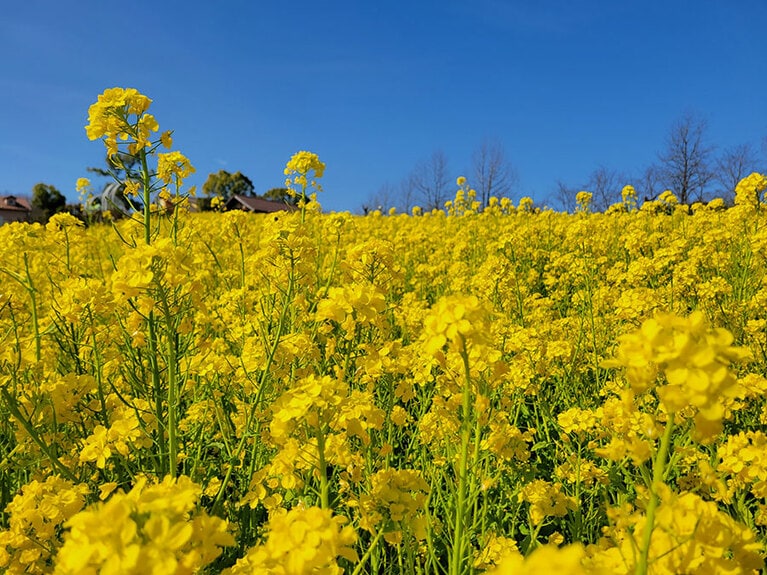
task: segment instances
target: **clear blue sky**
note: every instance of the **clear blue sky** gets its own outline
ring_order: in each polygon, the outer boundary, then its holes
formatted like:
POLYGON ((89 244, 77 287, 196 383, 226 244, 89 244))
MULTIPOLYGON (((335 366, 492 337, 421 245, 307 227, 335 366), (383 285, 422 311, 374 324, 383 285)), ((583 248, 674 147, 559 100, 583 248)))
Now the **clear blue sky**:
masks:
POLYGON ((209 173, 223 169, 248 175, 259 193, 282 184, 284 163, 298 149, 316 151, 327 165, 321 202, 327 210, 355 210, 384 184, 397 184, 416 164, 439 149, 447 155, 452 178, 469 171, 472 153, 484 138, 499 138, 521 179, 515 196, 528 195, 543 203, 560 180, 577 187, 598 166, 633 174, 655 160, 672 123, 688 110, 707 118, 709 141, 721 148, 749 142, 758 149, 767 132, 767 4, 764 0, 678 1, 539 1, 465 0, 363 2, 136 0, 130 2, 17 0, 5 3, 0 21, 0 193, 29 194, 37 181, 54 185, 74 201, 74 184, 88 166, 103 164, 103 146, 85 137, 88 105, 108 86, 135 87, 154 100, 152 107, 162 129, 173 129, 176 147, 190 158, 198 173, 190 183, 201 186, 209 173))

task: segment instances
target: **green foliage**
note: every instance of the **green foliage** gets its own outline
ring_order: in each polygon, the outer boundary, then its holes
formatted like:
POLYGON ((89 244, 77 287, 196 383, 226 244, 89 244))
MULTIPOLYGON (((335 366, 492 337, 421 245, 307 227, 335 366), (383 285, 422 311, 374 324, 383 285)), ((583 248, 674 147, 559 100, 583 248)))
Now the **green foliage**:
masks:
POLYGON ((199 197, 194 200, 196 206, 196 210, 200 212, 205 212, 213 210, 212 203, 212 198, 203 196, 204 197, 199 197))
POLYGON ((118 181, 125 181, 133 173, 140 168, 139 164, 139 160, 136 156, 122 152, 104 157, 107 168, 93 167, 86 168, 87 171, 103 177, 111 177, 118 181))
POLYGON ((270 189, 259 197, 272 201, 283 203, 290 205, 297 205, 298 200, 298 196, 291 195, 288 189, 283 187, 279 187, 270 189))
POLYGON ((38 183, 33 187, 32 196, 32 205, 35 209, 34 219, 45 223, 53 214, 65 211, 66 199, 64 195, 58 190, 54 186, 42 183, 38 183))
POLYGON ((221 170, 217 173, 211 173, 203 186, 203 191, 206 196, 218 196, 225 202, 235 195, 254 196, 254 187, 252 181, 240 172, 232 174, 224 170, 221 170))
POLYGON ((93 214, 109 211, 112 218, 119 218, 136 211, 143 211, 143 202, 136 196, 129 198, 126 195, 125 181, 138 181, 140 177, 139 171, 141 167, 139 157, 120 150, 117 154, 105 155, 105 167, 87 167, 86 171, 111 180, 104 184, 100 192, 87 200, 88 211, 93 214))

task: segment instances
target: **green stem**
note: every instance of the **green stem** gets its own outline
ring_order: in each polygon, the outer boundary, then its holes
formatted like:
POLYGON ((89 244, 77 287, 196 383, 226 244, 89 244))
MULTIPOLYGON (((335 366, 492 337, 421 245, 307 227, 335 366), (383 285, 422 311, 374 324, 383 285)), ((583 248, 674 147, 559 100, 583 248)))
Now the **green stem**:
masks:
POLYGON ((65 238, 65 245, 66 263, 67 271, 71 274, 71 265, 70 246, 69 235, 66 227, 61 227, 65 238))
MULTIPOLYGON (((101 358, 97 343, 96 334, 97 330, 92 328, 91 335, 91 339, 93 347, 94 366, 95 376, 97 383, 97 393, 101 410, 101 420, 104 425, 108 427, 108 417, 106 399, 104 392, 103 376, 102 369, 101 358)), ((94 322, 92 314, 89 310, 89 318, 92 326, 94 322)))
POLYGON ((162 382, 160 376, 157 358, 158 351, 157 346, 157 338, 154 313, 151 310, 148 318, 149 338, 149 360, 152 378, 152 384, 154 393, 155 413, 156 424, 158 428, 156 434, 159 452, 158 457, 158 470, 160 475, 164 476, 166 471, 165 466, 165 457, 166 449, 165 430, 163 412, 163 398, 164 396, 162 382))
POLYGON ((384 529, 382 526, 376 535, 365 553, 359 561, 357 565, 351 575, 359 575, 367 562, 370 558, 376 546, 383 534, 384 529))
POLYGON ((178 399, 179 394, 178 385, 178 335, 174 320, 174 315, 170 307, 164 286, 158 281, 156 285, 160 298, 160 302, 164 319, 166 334, 166 356, 168 380, 168 415, 167 422, 168 444, 168 458, 170 475, 175 478, 177 473, 177 465, 178 443, 177 435, 178 399))
MULTIPOLYGON (((247 440, 249 436, 248 431, 250 427, 257 408, 263 395, 267 378, 283 333, 285 329, 285 325, 288 312, 293 299, 293 294, 295 287, 295 277, 294 270, 292 267, 289 282, 282 308, 278 322, 276 334, 262 370, 258 383, 258 391, 247 418, 245 428, 236 450, 235 456, 238 460, 244 449, 247 440)), ((234 464, 230 464, 220 487, 213 505, 214 514, 218 510, 222 504, 224 492, 228 485, 234 470, 234 464)), ((250 482, 250 476, 246 479, 250 482)))
POLYGON ((31 316, 34 334, 35 342, 36 361, 41 362, 41 338, 39 328, 36 299, 36 290, 33 283, 29 267, 28 255, 25 251, 24 256, 25 271, 27 278, 27 283, 25 286, 29 294, 31 302, 31 316))
POLYGON ((469 449, 471 430, 471 381, 469 361, 466 349, 466 344, 461 335, 463 348, 460 353, 463 361, 465 376, 464 384, 461 429, 461 448, 458 472, 458 490, 454 524, 453 545, 450 561, 449 571, 450 575, 460 575, 465 559, 465 529, 467 522, 466 512, 468 481, 468 469, 469 449))
POLYGON ((657 490, 657 486, 663 482, 665 471, 665 466, 670 446, 672 433, 674 425, 674 414, 669 412, 666 426, 653 466, 653 474, 652 483, 650 486, 650 498, 646 512, 646 521, 640 551, 640 557, 635 570, 636 575, 647 575, 649 566, 649 555, 656 511, 659 504, 659 498, 657 490))
MULTIPOLYGON (((163 389, 157 359, 158 349, 158 343, 153 311, 150 311, 148 319, 149 329, 149 359, 152 372, 155 406, 155 412, 158 428, 157 436, 159 451, 159 470, 164 476, 165 470, 164 455, 166 451, 165 429, 163 427, 163 389)), ((146 150, 141 150, 139 154, 141 166, 140 174, 143 191, 143 200, 144 238, 146 246, 151 244, 151 177, 148 166, 146 150)), ((170 471, 175 477, 175 466, 171 465, 170 471)), ((169 404, 169 420, 172 410, 169 404)), ((172 455, 169 459, 174 459, 172 455)))
POLYGON ((317 436, 318 458, 318 470, 320 481, 320 503, 322 509, 329 509, 329 484, 327 476, 327 463, 325 455, 325 431, 321 422, 320 421, 317 436))
POLYGON ((144 236, 145 242, 148 246, 151 242, 151 209, 151 179, 148 167, 146 150, 141 150, 140 154, 141 164, 141 175, 143 190, 143 196, 144 236))
MULTIPOLYGON (((593 368, 597 388, 601 388, 600 381, 600 372, 599 349, 597 337, 597 333, 594 309, 593 294, 591 281, 591 274, 587 278, 588 299, 589 311, 589 318, 592 338, 593 356, 594 365, 593 368)), ((592 270, 591 266, 589 266, 589 272, 593 271, 592 270)))
POLYGON ((0 393, 5 401, 9 411, 24 428, 41 450, 49 459, 57 471, 63 476, 73 482, 77 482, 77 479, 68 468, 63 465, 50 448, 41 438, 29 420, 22 415, 18 407, 16 398, 11 395, 8 390, 4 388, 0 388, 0 393))
POLYGON ((320 299, 324 299, 328 294, 337 265, 340 248, 341 237, 340 232, 338 233, 336 246, 334 252, 333 260, 330 269, 329 274, 320 299))
POLYGON ((178 400, 177 377, 177 335, 175 331, 171 331, 169 326, 167 349, 168 359, 168 425, 169 459, 170 475, 175 478, 177 471, 177 455, 178 451, 177 428, 177 406, 178 400))
POLYGON ((528 545, 525 554, 528 555, 534 550, 538 547, 538 536, 543 525, 543 522, 538 523, 537 525, 533 525, 532 519, 529 513, 528 516, 528 528, 530 533, 530 537, 528 545))

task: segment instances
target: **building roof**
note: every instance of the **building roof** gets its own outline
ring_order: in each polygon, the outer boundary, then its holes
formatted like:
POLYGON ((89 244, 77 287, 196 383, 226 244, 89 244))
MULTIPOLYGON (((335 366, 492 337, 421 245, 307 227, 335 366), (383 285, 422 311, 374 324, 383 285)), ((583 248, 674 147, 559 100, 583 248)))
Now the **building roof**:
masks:
POLYGON ((254 197, 239 195, 233 195, 226 203, 226 210, 243 210, 258 213, 270 213, 280 211, 295 211, 297 207, 283 203, 254 197))
POLYGON ((29 202, 26 198, 19 197, 12 195, 5 196, 0 196, 0 210, 13 211, 30 212, 32 208, 29 202))

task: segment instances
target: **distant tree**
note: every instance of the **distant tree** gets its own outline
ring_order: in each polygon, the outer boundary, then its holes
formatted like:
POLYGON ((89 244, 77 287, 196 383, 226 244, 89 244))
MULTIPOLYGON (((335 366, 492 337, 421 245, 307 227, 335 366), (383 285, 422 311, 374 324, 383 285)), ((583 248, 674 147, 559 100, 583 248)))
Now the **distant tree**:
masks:
POLYGON ((518 178, 515 170, 507 159, 503 145, 499 140, 486 140, 474 151, 472 158, 473 186, 477 193, 477 200, 481 202, 481 206, 487 206, 490 197, 511 197, 513 188, 517 184, 518 178))
POLYGON ((86 167, 87 171, 101 177, 111 179, 102 185, 101 191, 87 199, 84 208, 85 212, 89 213, 92 218, 95 214, 108 211, 113 219, 122 217, 135 211, 143 210, 143 202, 137 197, 128 198, 125 194, 125 181, 138 181, 139 177, 138 171, 140 167, 138 157, 123 152, 117 154, 105 156, 105 167, 86 167))
POLYGON ((734 199, 734 192, 737 185, 742 179, 751 173, 758 170, 758 159, 756 151, 751 144, 746 143, 725 149, 715 162, 714 179, 720 186, 717 192, 723 199, 730 201, 734 199))
POLYGON ((234 195, 254 196, 254 187, 252 181, 238 171, 233 174, 221 169, 219 172, 210 174, 203 186, 203 192, 209 196, 220 196, 225 203, 234 195))
POLYGON ((656 199, 665 189, 662 181, 663 177, 661 168, 655 164, 650 164, 637 179, 635 186, 638 197, 638 201, 640 205, 645 202, 656 199))
POLYGON ((561 181, 556 181, 557 189, 550 195, 549 200, 556 208, 572 213, 576 207, 576 194, 581 191, 588 191, 593 195, 590 206, 592 211, 604 211, 613 204, 621 201, 621 191, 628 182, 626 176, 612 169, 600 166, 591 173, 587 182, 577 187, 569 185, 561 181))
POLYGON ((591 209, 594 211, 604 211, 613 204, 621 202, 621 192, 623 188, 628 182, 626 176, 612 169, 601 166, 592 172, 583 190, 591 192, 592 196, 591 209))
POLYGON ((399 190, 387 182, 380 187, 374 194, 371 194, 362 206, 362 211, 366 214, 376 210, 386 212, 393 207, 399 207, 398 205, 401 200, 399 190))
POLYGON ((375 210, 379 210, 383 212, 388 212, 391 208, 395 208, 400 212, 409 213, 418 202, 416 200, 418 193, 414 184, 414 179, 411 173, 396 184, 385 183, 374 193, 370 195, 362 207, 364 213, 368 213, 375 210))
POLYGON ((200 196, 191 201, 190 204, 195 211, 202 212, 213 211, 212 202, 212 197, 200 196))
POLYGON ((418 163, 411 173, 406 186, 416 193, 416 201, 421 203, 422 208, 429 210, 442 208, 445 202, 449 197, 449 191, 450 179, 448 173, 448 165, 447 158, 441 150, 436 150, 428 160, 418 163))
POLYGON ((685 204, 703 200, 708 187, 714 176, 711 163, 712 147, 705 142, 706 121, 693 114, 686 114, 674 123, 667 137, 666 148, 659 156, 660 163, 659 167, 663 182, 676 196, 681 204, 685 204))
POLYGON ((135 178, 135 173, 139 167, 139 159, 135 156, 122 152, 111 156, 107 155, 105 159, 106 168, 98 167, 86 167, 87 171, 103 177, 110 177, 119 182, 123 182, 129 179, 135 178))
POLYGON ((575 198, 577 193, 580 189, 571 186, 560 180, 556 181, 556 190, 549 195, 548 201, 556 208, 565 212, 574 212, 576 204, 575 198))
POLYGON ((35 211, 34 219, 43 223, 47 222, 50 217, 55 214, 65 210, 66 202, 65 196, 58 190, 54 186, 42 183, 38 183, 33 187, 31 203, 35 211))
POLYGON ((393 188, 392 192, 396 200, 394 204, 397 208, 404 212, 410 212, 416 204, 417 191, 414 185, 412 175, 409 175, 402 179, 397 187, 393 188))
POLYGON ((66 204, 64 211, 76 217, 82 221, 87 223, 89 218, 82 204, 66 204))
POLYGON ((298 196, 291 195, 286 187, 279 187, 275 188, 271 188, 263 194, 258 197, 268 200, 283 203, 289 205, 297 205, 299 199, 298 196))

